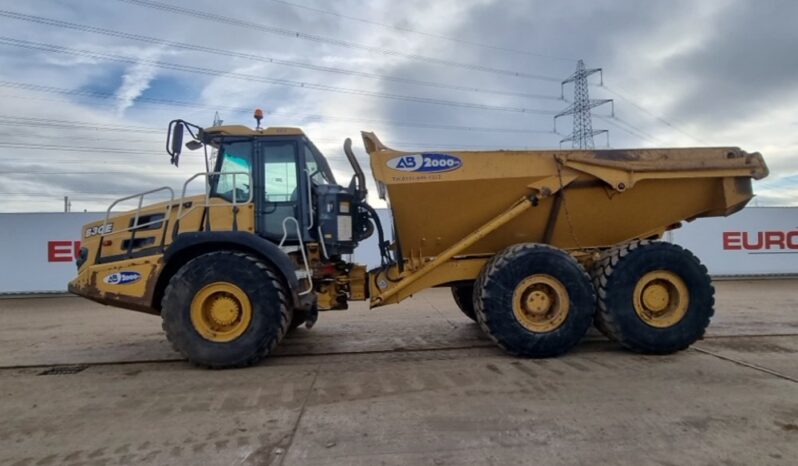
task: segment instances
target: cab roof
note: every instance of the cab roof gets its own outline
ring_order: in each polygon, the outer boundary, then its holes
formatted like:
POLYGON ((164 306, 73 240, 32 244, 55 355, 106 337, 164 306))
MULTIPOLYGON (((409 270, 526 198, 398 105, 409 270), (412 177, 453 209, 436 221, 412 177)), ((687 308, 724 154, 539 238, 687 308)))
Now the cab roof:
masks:
POLYGON ((203 131, 206 135, 235 136, 255 137, 260 136, 268 136, 305 135, 301 129, 293 127, 272 127, 257 129, 252 129, 243 125, 223 125, 206 128, 203 131))

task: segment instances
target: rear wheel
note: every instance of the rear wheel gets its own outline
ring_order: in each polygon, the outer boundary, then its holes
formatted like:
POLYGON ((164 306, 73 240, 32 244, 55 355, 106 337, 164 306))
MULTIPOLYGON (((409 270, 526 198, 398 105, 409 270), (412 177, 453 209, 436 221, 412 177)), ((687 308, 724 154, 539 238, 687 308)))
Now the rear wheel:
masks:
POLYGON ((579 342, 591 324, 595 308, 595 295, 588 276, 580 264, 566 252, 546 245, 529 243, 512 246, 497 254, 485 265, 478 279, 474 295, 475 311, 479 324, 496 343, 509 353, 522 356, 541 357, 555 356, 566 352, 579 342))
POLYGON ((637 352, 663 354, 683 350, 702 337, 714 312, 714 289, 706 269, 691 252, 676 245, 664 242, 639 241, 630 243, 609 251, 597 265, 594 274, 598 295, 597 325, 605 334, 625 347, 637 352))
POLYGON ((211 368, 243 367, 254 364, 272 351, 285 334, 292 316, 286 291, 274 271, 264 262, 253 256, 241 253, 224 251, 205 254, 188 262, 171 279, 162 300, 163 329, 172 346, 193 364, 211 368))
POLYGON ((467 285, 455 285, 451 287, 452 294, 455 302, 464 315, 465 315, 470 319, 476 322, 476 318, 473 301, 474 286, 472 283, 467 285))

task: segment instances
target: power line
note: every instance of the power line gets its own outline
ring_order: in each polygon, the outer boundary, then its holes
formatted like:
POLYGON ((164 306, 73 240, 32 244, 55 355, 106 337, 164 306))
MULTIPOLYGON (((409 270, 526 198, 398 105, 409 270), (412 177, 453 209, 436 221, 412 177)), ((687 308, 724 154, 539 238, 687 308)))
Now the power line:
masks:
MULTIPOLYGON (((3 168, 7 170, 21 171, 20 166, 27 168, 34 167, 56 168, 67 167, 99 167, 105 169, 126 169, 131 170, 129 174, 137 174, 132 170, 139 169, 146 169, 148 174, 153 173, 153 169, 165 172, 163 159, 160 161, 150 161, 143 163, 138 160, 116 161, 92 161, 88 162, 84 159, 61 159, 54 161, 49 160, 40 162, 28 159, 13 159, 1 161, 10 163, 3 168)), ((196 166, 200 166, 199 160, 196 166)), ((168 162, 168 158, 164 159, 168 162)))
POLYGON ((353 76, 397 82, 406 84, 459 91, 557 101, 559 97, 547 95, 478 88, 479 87, 456 85, 387 75, 319 65, 233 51, 214 48, 188 43, 174 42, 147 36, 74 23, 38 16, 24 14, 6 10, 0 10, 0 16, 13 19, 51 26, 131 40, 160 46, 243 59, 259 62, 353 76))
POLYGON ((163 134, 163 130, 151 127, 143 127, 123 125, 114 125, 101 123, 51 119, 47 118, 24 117, 15 115, 0 115, 0 124, 5 125, 28 126, 32 125, 52 127, 79 128, 113 131, 144 133, 154 133, 163 134))
MULTIPOLYGON (((418 123, 395 120, 384 120, 332 115, 266 111, 269 116, 282 116, 305 119, 309 121, 334 121, 383 125, 395 127, 404 127, 428 130, 442 130, 516 134, 557 134, 552 131, 512 128, 505 128, 463 125, 450 125, 424 122, 418 123)), ((0 81, 0 88, 11 88, 65 96, 86 97, 111 100, 123 100, 114 94, 88 90, 68 89, 18 82, 0 81)), ((195 102, 143 97, 137 97, 137 102, 145 104, 215 110, 224 110, 236 113, 248 113, 252 109, 248 107, 236 107, 204 105, 195 102)), ((52 127, 149 133, 159 133, 163 130, 137 127, 116 127, 100 126, 96 123, 74 122, 66 122, 62 120, 36 119, 52 127)), ((659 143, 657 138, 617 116, 594 115, 595 118, 604 120, 626 133, 639 139, 659 143)), ((24 121, 0 121, 1 126, 39 126, 39 122, 31 122, 22 117, 2 116, 6 119, 18 119, 24 121)), ((28 99, 29 96, 11 96, 28 99)))
MULTIPOLYGON (((27 133, 20 134, 16 133, 11 134, 5 133, 0 136, 6 138, 18 136, 23 140, 28 139, 34 139, 40 141, 55 141, 64 143, 68 137, 70 145, 72 140, 76 140, 80 142, 99 142, 121 144, 126 145, 131 144, 144 145, 142 144, 156 145, 163 149, 163 138, 157 140, 149 139, 128 139, 113 137, 108 137, 104 138, 91 136, 92 137, 77 136, 71 135, 67 137, 61 136, 47 136, 39 134, 27 133)), ((14 141, 3 141, 6 142, 16 142, 14 141)))
MULTIPOLYGON (((148 156, 164 156, 164 152, 158 151, 128 149, 113 147, 68 146, 64 145, 35 143, 13 142, 0 142, 0 148, 7 148, 27 150, 91 153, 134 155, 141 157, 148 156)), ((386 144, 393 146, 432 148, 465 149, 489 149, 495 147, 488 144, 462 144, 440 143, 425 141, 394 141, 388 140, 386 144)), ((120 162, 112 160, 108 161, 104 160, 73 160, 47 160, 48 166, 61 162, 72 162, 80 164, 93 163, 120 162)), ((25 159, 9 159, 0 157, 0 162, 28 162, 35 163, 35 160, 25 159)), ((323 138, 313 138, 317 142, 341 142, 341 139, 323 138)), ((325 158, 332 160, 346 160, 341 156, 329 156, 325 158)), ((521 150, 528 150, 529 146, 515 148, 521 150)), ((137 159, 136 163, 141 163, 137 159)), ((503 149, 509 150, 504 146, 503 149)))
POLYGON ((621 118, 616 115, 610 117, 597 115, 596 117, 611 124, 617 128, 642 140, 646 140, 656 144, 660 143, 659 138, 633 125, 624 119, 621 118))
POLYGON ((592 117, 603 121, 612 125, 623 132, 636 138, 642 141, 648 141, 659 145, 659 140, 653 136, 631 125, 624 120, 620 119, 616 116, 604 115, 592 115, 592 117))
MULTIPOLYGON (((141 157, 146 156, 164 156, 164 153, 159 151, 150 151, 109 147, 65 146, 54 144, 27 143, 0 142, 0 148, 10 148, 14 149, 48 151, 71 152, 77 152, 84 153, 88 152, 110 154, 136 155, 141 157)), ((460 148, 467 149, 491 148, 491 145, 481 144, 458 144, 440 143, 421 141, 385 141, 386 144, 397 146, 430 147, 456 149, 460 148)), ((315 138, 315 142, 341 142, 341 139, 321 138, 315 138)), ((326 156, 327 159, 336 160, 347 160, 342 156, 336 156, 326 156)), ((529 146, 516 148, 522 150, 528 150, 529 146)), ((82 162, 90 162, 97 163, 106 161, 84 161, 82 162)), ((7 162, 11 160, 0 158, 0 162, 4 161, 7 162)), ((47 160, 48 165, 54 162, 51 160, 47 160)), ((119 162, 111 160, 107 162, 119 162)), ((509 150, 505 146, 504 150, 509 150)))
POLYGON ((576 59, 561 56, 532 52, 511 48, 475 42, 439 34, 431 33, 408 27, 398 26, 367 19, 350 16, 331 11, 298 4, 282 0, 270 0, 270 1, 292 7, 349 20, 395 30, 448 41, 460 44, 493 50, 556 60, 571 62, 576 62, 576 59))
POLYGON ((337 39, 281 28, 216 14, 201 10, 184 8, 160 2, 145 0, 117 0, 125 3, 191 17, 207 21, 251 29, 278 35, 348 48, 361 50, 388 56, 398 56, 439 65, 514 77, 553 82, 561 81, 555 77, 491 67, 484 65, 464 63, 455 61, 378 47, 337 39))
MULTIPOLYGON (((416 123, 404 121, 372 119, 330 115, 266 111, 269 116, 284 116, 294 118, 303 118, 309 120, 350 122, 383 125, 394 127, 406 127, 427 130, 436 130, 520 134, 558 134, 551 131, 524 129, 426 123, 416 123)), ((0 126, 39 127, 44 123, 48 128, 83 129, 97 131, 115 131, 163 134, 163 129, 142 127, 101 125, 91 122, 78 122, 50 119, 17 117, 8 115, 0 115, 0 126), (23 121, 7 121, 16 119, 23 121)), ((79 96, 103 99, 120 100, 115 94, 83 90, 74 90, 24 83, 0 81, 0 88, 5 87, 66 96, 79 96)), ((208 109, 222 109, 238 113, 248 113, 252 109, 248 107, 231 107, 204 105, 191 102, 138 97, 137 101, 146 104, 208 109)), ((659 143, 656 138, 616 116, 592 115, 596 118, 606 121, 626 133, 638 139, 659 143)), ((30 98, 27 96, 17 96, 21 98, 30 98)))
POLYGON ((117 154, 126 154, 141 155, 156 154, 163 155, 163 152, 155 152, 141 151, 130 149, 126 149, 111 147, 92 147, 64 145, 29 143, 0 142, 0 147, 7 148, 38 150, 45 150, 43 151, 53 150, 69 152, 99 152, 117 154))
MULTIPOLYGON (((105 33, 116 36, 147 41, 154 43, 179 45, 184 48, 223 54, 231 56, 254 59, 277 60, 267 57, 236 53, 189 44, 175 43, 153 38, 86 26, 40 17, 1 10, 0 15, 8 17, 64 27, 71 27, 89 32, 105 33)), ((454 86, 417 80, 409 80, 405 78, 395 78, 407 82, 413 81, 415 84, 435 86, 442 86, 454 89, 490 93, 513 95, 522 95, 526 97, 556 99, 556 97, 546 96, 535 94, 515 93, 507 91, 489 90, 463 86, 454 86)), ((700 139, 691 135, 664 118, 652 113, 619 92, 604 86, 607 91, 617 95, 639 110, 644 112, 657 119, 668 126, 698 141, 704 143, 700 139)), ((306 65, 325 71, 349 73, 351 70, 336 69, 331 67, 317 67, 316 65, 302 64, 298 62, 291 62, 291 64, 306 65)), ((453 127, 449 125, 437 125, 442 129, 462 129, 470 131, 478 131, 482 128, 464 127, 453 127)), ((364 73, 382 79, 394 79, 393 77, 368 73, 364 73)), ((488 131, 517 132, 531 132, 527 131, 504 130, 496 128, 488 131)), ((624 130, 626 132, 642 139, 650 139, 650 136, 646 137, 624 130)), ((413 125, 403 124, 407 126, 431 128, 433 125, 413 125)), ((645 133, 638 128, 626 123, 636 131, 640 133, 645 133)), ((190 104, 186 106, 199 107, 208 107, 194 104, 190 104)), ((547 133, 543 131, 531 131, 538 133, 547 133)), ((126 58, 127 63, 131 63, 130 59, 126 58)), ((289 64, 287 60, 284 64, 289 64)), ((163 103, 165 99, 160 99, 163 103)))
MULTIPOLYGON (((65 146, 54 144, 44 144, 37 142, 0 141, 0 147, 8 147, 28 149, 53 150, 60 150, 76 152, 86 151, 91 152, 103 152, 130 153, 138 155, 146 155, 150 154, 163 155, 163 151, 142 151, 133 149, 114 147, 65 146)), ((395 141, 387 140, 385 144, 427 146, 459 148, 472 148, 493 147, 488 144, 473 144, 441 143, 425 141, 395 141)), ((113 138, 88 139, 91 140, 113 142, 123 142, 133 144, 159 144, 163 141, 158 141, 138 139, 131 139, 125 140, 113 138)), ((315 142, 342 142, 339 138, 323 138, 310 138, 315 142)), ((46 139, 64 141, 64 137, 52 136, 44 136, 37 134, 36 140, 46 139)), ((83 141, 87 138, 74 137, 69 140, 78 140, 83 141)), ((0 126, 5 124, 0 116, 0 126)), ((346 158, 331 156, 343 160, 346 158)), ((94 128, 99 132, 104 129, 94 128)), ((163 129, 157 132, 163 134, 163 129)), ((114 127, 113 131, 118 130, 114 127)))
MULTIPOLYGON (((309 120, 323 120, 347 122, 377 124, 424 129, 433 129, 478 132, 487 132, 525 134, 553 134, 552 131, 462 125, 451 125, 420 122, 422 123, 394 120, 384 120, 332 115, 266 111, 265 113, 271 116, 282 116, 303 118, 309 120)), ((19 89, 58 95, 104 99, 121 100, 118 96, 112 93, 79 89, 68 89, 25 83, 6 81, 0 81, 0 87, 19 89)), ((251 107, 237 107, 206 105, 193 102, 144 97, 138 97, 136 102, 173 107, 182 107, 213 110, 215 109, 237 113, 251 113, 251 107)), ((93 129, 94 123, 86 123, 93 129)), ((63 120, 56 124, 64 124, 63 120)))
MULTIPOLYGON (((62 197, 65 193, 52 193, 30 192, 0 192, 0 195, 17 196, 27 196, 50 197, 62 197)), ((110 193, 92 192, 83 192, 68 191, 64 192, 70 196, 76 195, 87 196, 123 196, 129 194, 129 192, 110 193)))
POLYGON ((8 45, 17 47, 63 54, 131 64, 146 65, 169 70, 219 77, 232 78, 250 82, 254 81, 288 87, 314 90, 408 102, 476 109, 530 114, 537 115, 553 115, 552 110, 490 105, 473 102, 467 102, 369 91, 361 89, 346 88, 322 84, 273 78, 257 75, 225 71, 189 65, 184 65, 156 60, 140 59, 108 53, 95 52, 59 46, 54 44, 41 43, 0 36, 0 44, 8 45))
MULTIPOLYGON (((0 87, 11 88, 67 96, 96 98, 100 99, 123 100, 122 98, 112 93, 82 89, 67 89, 51 86, 47 86, 28 83, 5 81, 0 81, 0 87)), ((182 107, 200 109, 220 108, 235 112, 249 112, 252 108, 238 107, 228 107, 212 106, 186 101, 180 101, 168 99, 154 98, 140 96, 136 98, 136 102, 173 107, 182 107)), ((21 98, 28 98, 28 96, 18 96, 21 98)))
MULTIPOLYGON (((0 171, 0 175, 10 175, 8 174, 20 175, 39 176, 37 175, 60 176, 90 175, 131 175, 131 173, 126 171, 54 171, 46 172, 32 171, 0 171)), ((182 175, 180 174, 176 174, 175 176, 182 175)), ((165 177, 169 175, 161 175, 165 177)))
MULTIPOLYGON (((295 114, 284 112, 265 112, 272 116, 284 115, 319 120, 344 121, 424 129, 517 134, 557 134, 551 131, 506 128, 418 123, 400 121, 356 118, 337 116, 309 114, 295 114)), ((0 115, 0 126, 30 127, 43 128, 60 128, 96 131, 131 132, 146 134, 163 134, 163 129, 143 127, 101 124, 92 122, 73 121, 39 118, 29 118, 6 115, 0 115)), ((593 117, 606 121, 626 133, 639 139, 659 143, 655 137, 636 128, 618 117, 599 115, 593 117)), ((69 95, 85 95, 86 91, 78 91, 19 83, 0 81, 0 88, 5 87, 20 88, 39 92, 69 95)), ((189 102, 169 101, 165 102, 157 99, 138 98, 144 102, 161 105, 193 106, 196 104, 189 102)), ((109 99, 117 99, 115 95, 108 93, 98 93, 92 92, 90 97, 109 99)), ((248 112, 250 108, 228 108, 240 112, 248 112)), ((217 108, 210 106, 202 106, 209 108, 217 108)), ((448 147, 458 147, 455 144, 448 147)))
POLYGON ((602 84, 601 87, 611 93, 625 101, 640 111, 650 116, 669 127, 689 137, 702 144, 707 144, 705 141, 685 131, 675 124, 669 121, 662 116, 655 114, 644 107, 636 103, 630 98, 617 91, 612 89, 607 86, 602 84))

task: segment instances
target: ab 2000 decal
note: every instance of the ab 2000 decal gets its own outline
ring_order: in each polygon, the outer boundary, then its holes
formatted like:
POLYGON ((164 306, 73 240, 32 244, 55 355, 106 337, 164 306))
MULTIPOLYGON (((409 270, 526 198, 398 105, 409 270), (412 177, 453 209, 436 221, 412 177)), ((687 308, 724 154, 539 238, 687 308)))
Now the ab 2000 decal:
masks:
POLYGON ((452 155, 441 153, 422 153, 420 154, 405 155, 389 159, 386 165, 391 169, 408 172, 440 172, 454 170, 459 168, 463 165, 461 159, 452 155))

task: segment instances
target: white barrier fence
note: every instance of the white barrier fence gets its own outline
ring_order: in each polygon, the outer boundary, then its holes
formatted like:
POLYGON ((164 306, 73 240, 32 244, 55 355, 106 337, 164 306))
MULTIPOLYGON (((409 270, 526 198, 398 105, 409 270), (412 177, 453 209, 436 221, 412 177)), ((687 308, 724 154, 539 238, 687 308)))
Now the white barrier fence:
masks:
MULTIPOLYGON (((682 245, 693 251, 707 266, 712 275, 739 276, 786 274, 798 274, 798 208, 747 208, 731 217, 699 219, 667 234, 665 239, 682 245)), ((81 225, 103 218, 105 213, 7 213, 0 216, 0 293, 65 292, 67 283, 76 273, 74 257, 80 246, 81 225)), ((376 234, 358 247, 354 257, 355 262, 364 263, 371 267, 379 265, 376 234)), ((379 209, 387 239, 391 239, 390 213, 385 209, 379 209)))
POLYGON ((798 207, 749 207, 727 218, 703 218, 686 224, 681 228, 669 232, 664 239, 681 245, 693 251, 707 267, 713 276, 765 275, 780 274, 798 274, 798 207))
POLYGON ((5 213, 0 215, 0 278, 0 293, 57 292, 66 290, 67 282, 76 276, 75 254, 80 248, 81 229, 84 224, 104 218, 105 213, 5 213))

